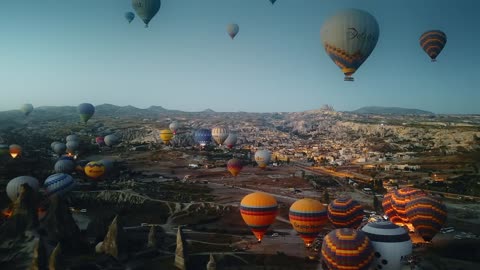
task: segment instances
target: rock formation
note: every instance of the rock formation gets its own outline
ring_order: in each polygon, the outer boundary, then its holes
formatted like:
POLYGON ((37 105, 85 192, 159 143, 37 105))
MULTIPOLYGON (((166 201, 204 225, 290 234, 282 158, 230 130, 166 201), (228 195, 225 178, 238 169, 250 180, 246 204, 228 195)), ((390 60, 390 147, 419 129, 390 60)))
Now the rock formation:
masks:
POLYGON ((31 266, 30 264, 29 270, 45 270, 47 265, 47 252, 43 241, 42 238, 36 238, 34 241, 35 244, 33 248, 31 266))
MULTIPOLYGON (((27 230, 35 229, 38 225, 38 217, 36 209, 36 195, 32 188, 28 184, 23 184, 20 189, 20 193, 17 199, 13 204, 12 211, 12 215, 9 220, 5 223, 6 227, 5 228, 7 234, 16 236, 21 235, 27 230)), ((0 231, 0 237, 3 235, 0 231)))
POLYGON ((210 254, 210 258, 207 264, 206 269, 209 270, 216 270, 216 262, 214 257, 213 254, 210 254))
POLYGON ((152 227, 151 225, 150 230, 148 237, 148 241, 147 246, 149 248, 157 248, 157 244, 156 229, 153 225, 152 227))
POLYGON ((51 254, 50 254, 48 266, 48 270, 60 270, 64 269, 63 265, 62 256, 62 252, 60 243, 57 244, 57 245, 51 254))
POLYGON ((74 248, 78 246, 80 239, 80 232, 66 204, 63 199, 57 196, 51 196, 50 199, 50 204, 48 208, 48 213, 41 222, 40 226, 43 230, 47 232, 47 238, 50 242, 57 243, 61 243, 63 247, 74 248))
POLYGON ((185 243, 184 238, 183 231, 181 226, 178 227, 177 236, 177 240, 175 254, 175 259, 174 266, 181 270, 186 270, 187 268, 187 252, 185 243))
POLYGON ((118 260, 124 259, 127 255, 127 240, 126 235, 123 229, 123 225, 119 216, 117 215, 113 220, 109 227, 108 231, 104 239, 102 246, 103 252, 110 255, 118 260))

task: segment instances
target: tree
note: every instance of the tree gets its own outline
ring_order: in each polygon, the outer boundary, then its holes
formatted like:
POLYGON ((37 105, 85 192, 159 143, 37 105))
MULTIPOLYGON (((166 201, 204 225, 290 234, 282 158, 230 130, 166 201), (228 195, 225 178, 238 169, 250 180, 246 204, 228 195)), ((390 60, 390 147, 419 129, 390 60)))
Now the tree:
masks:
POLYGON ((330 203, 330 197, 327 189, 326 188, 323 195, 323 199, 325 203, 330 203))

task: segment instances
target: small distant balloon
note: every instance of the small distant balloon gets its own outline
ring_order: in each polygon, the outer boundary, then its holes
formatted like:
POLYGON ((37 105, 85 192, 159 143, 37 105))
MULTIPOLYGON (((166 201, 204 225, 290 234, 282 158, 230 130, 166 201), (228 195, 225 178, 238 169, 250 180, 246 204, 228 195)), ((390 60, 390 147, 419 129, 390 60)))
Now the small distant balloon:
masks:
POLYGON ((173 138, 173 134, 171 130, 169 129, 164 129, 160 131, 160 137, 164 144, 169 144, 170 140, 173 138))
POLYGON ((113 134, 111 134, 104 137, 104 143, 108 146, 110 147, 115 145, 119 143, 120 139, 115 135, 113 134))
POLYGON ((9 146, 9 152, 11 156, 11 157, 15 159, 16 158, 20 155, 22 151, 22 147, 16 144, 13 144, 9 146))
POLYGON ((138 17, 140 17, 145 24, 145 28, 148 28, 148 25, 152 18, 156 15, 159 10, 161 6, 161 1, 159 0, 132 0, 132 6, 136 13, 138 17))
POLYGON ((27 116, 32 112, 34 108, 32 104, 23 104, 20 109, 24 114, 26 116, 27 116))
POLYGON ((124 16, 125 18, 128 22, 129 23, 130 23, 134 20, 135 16, 133 12, 126 12, 124 16))
POLYGON ((228 24, 227 27, 227 31, 228 35, 231 37, 232 41, 238 33, 239 31, 239 26, 236 24, 228 24))
POLYGON ((95 108, 92 104, 88 103, 83 103, 79 105, 78 106, 78 111, 80 115, 81 120, 85 123, 93 116, 95 112, 95 108))

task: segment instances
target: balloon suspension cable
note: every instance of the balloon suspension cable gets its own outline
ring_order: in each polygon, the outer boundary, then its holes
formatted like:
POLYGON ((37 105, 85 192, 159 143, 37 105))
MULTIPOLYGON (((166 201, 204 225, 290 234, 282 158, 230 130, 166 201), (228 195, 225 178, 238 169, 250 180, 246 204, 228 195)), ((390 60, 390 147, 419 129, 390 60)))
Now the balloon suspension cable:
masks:
POLYGON ((148 24, 145 24, 144 28, 148 28, 149 27, 148 24))
POLYGON ((437 60, 435 59, 431 59, 431 62, 437 62, 437 60))
POLYGON ((354 78, 349 76, 345 76, 344 79, 344 81, 349 81, 353 82, 354 80, 354 78))

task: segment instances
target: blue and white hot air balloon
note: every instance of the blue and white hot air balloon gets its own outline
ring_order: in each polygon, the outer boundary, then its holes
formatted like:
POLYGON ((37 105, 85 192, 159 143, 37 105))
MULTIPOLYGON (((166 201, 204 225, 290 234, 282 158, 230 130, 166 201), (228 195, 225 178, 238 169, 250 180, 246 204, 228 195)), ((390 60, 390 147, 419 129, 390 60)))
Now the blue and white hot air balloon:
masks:
POLYGON ((59 173, 49 176, 45 181, 44 186, 49 196, 54 195, 62 196, 63 195, 74 188, 75 184, 75 181, 71 175, 63 173, 59 173))

